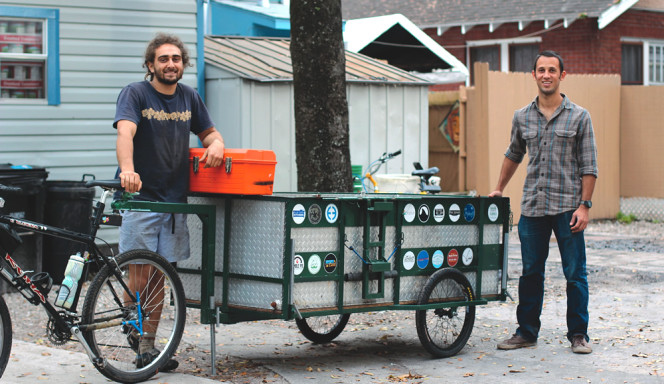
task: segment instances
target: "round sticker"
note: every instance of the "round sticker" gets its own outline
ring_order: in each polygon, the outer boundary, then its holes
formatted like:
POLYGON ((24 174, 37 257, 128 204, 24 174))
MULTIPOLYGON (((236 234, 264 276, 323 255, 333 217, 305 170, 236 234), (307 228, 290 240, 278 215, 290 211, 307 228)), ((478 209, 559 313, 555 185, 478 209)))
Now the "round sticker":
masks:
POLYGON ((325 217, 328 223, 334 223, 337 221, 339 214, 337 206, 334 204, 328 204, 325 210, 325 217))
POLYGON ((332 273, 336 270, 337 264, 337 259, 335 255, 331 253, 330 253, 328 254, 327 254, 324 260, 324 268, 327 273, 332 273))
POLYGON ((449 209, 449 217, 452 222, 456 222, 460 219, 461 211, 459 205, 455 204, 452 204, 449 209))
POLYGON ((413 252, 412 251, 408 251, 403 257, 403 266, 405 270, 410 270, 414 267, 415 263, 415 256, 413 252))
POLYGON ((496 204, 491 204, 488 208, 488 216, 490 220, 490 221, 494 222, 498 219, 499 211, 499 210, 496 204))
POLYGON ((321 257, 315 254, 309 257, 308 264, 308 271, 313 275, 317 274, 321 269, 321 257))
POLYGON ((473 220, 475 217, 475 206, 470 203, 466 205, 464 209, 464 216, 466 221, 469 222, 473 221, 473 220))
POLYGON ((459 259, 459 255, 457 250, 456 249, 452 249, 448 254, 448 265, 451 267, 453 267, 457 265, 459 259))
POLYGON ((444 218, 445 214, 445 209, 443 205, 441 204, 437 204, 434 208, 433 216, 435 221, 438 222, 442 222, 444 218))
POLYGON ((426 268, 429 262, 429 255, 427 251, 423 250, 418 253, 417 262, 417 264, 420 269, 422 269, 426 268))
POLYGON ((427 222, 430 216, 430 211, 428 206, 424 204, 419 207, 418 212, 418 216, 419 220, 423 223, 427 222))
POLYGON ((404 211, 403 214, 406 221, 410 223, 414 220, 415 216, 415 209, 414 205, 409 203, 404 207, 404 211))
POLYGON ((309 207, 308 214, 308 218, 311 223, 312 224, 316 225, 317 224, 321 221, 322 215, 322 211, 319 205, 315 204, 313 204, 309 207))
POLYGON ((473 251, 471 248, 467 248, 463 251, 462 256, 462 261, 465 266, 467 266, 471 264, 473 260, 474 254, 473 256, 473 251))
POLYGON ((297 224, 301 224, 304 222, 305 218, 305 209, 303 205, 302 204, 298 204, 293 207, 292 213, 292 217, 293 221, 297 224))
POLYGON ((436 250, 432 256, 432 263, 433 267, 437 269, 441 267, 443 265, 444 261, 444 255, 442 251, 440 250, 436 250))
POLYGON ((299 255, 295 255, 294 259, 293 266, 294 275, 299 275, 303 272, 304 268, 304 261, 303 257, 299 255))

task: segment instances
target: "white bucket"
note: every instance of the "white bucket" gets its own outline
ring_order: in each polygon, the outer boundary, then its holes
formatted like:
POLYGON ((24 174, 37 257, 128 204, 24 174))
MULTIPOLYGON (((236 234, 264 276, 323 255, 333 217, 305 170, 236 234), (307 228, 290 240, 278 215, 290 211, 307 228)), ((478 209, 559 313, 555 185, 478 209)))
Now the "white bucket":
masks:
POLYGON ((391 193, 414 193, 416 194, 420 192, 419 187, 419 177, 406 174, 378 174, 373 176, 377 183, 378 192, 391 193))

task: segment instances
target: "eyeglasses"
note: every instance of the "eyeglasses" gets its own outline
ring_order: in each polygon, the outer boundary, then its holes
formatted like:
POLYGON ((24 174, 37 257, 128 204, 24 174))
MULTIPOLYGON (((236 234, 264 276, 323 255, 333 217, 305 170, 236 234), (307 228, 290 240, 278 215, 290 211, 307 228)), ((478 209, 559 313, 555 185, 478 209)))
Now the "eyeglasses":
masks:
POLYGON ((182 57, 178 55, 174 55, 172 56, 161 56, 157 58, 157 61, 163 64, 168 63, 170 59, 171 61, 172 59, 173 63, 179 63, 182 61, 182 57))

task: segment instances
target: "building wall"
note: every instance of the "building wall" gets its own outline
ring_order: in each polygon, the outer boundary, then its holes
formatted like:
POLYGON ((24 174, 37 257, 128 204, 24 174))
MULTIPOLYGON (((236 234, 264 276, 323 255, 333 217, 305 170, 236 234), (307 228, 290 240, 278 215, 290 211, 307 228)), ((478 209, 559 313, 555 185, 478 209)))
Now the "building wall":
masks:
POLYGON ((506 39, 524 36, 541 36, 540 50, 554 50, 560 53, 565 61, 565 69, 570 73, 621 73, 621 38, 628 37, 642 39, 664 39, 664 13, 637 9, 626 12, 601 31, 597 27, 597 18, 577 19, 567 28, 561 27, 545 32, 543 22, 535 22, 528 25, 523 31, 518 31, 518 23, 507 23, 500 26, 491 34, 487 25, 479 25, 469 30, 464 36, 459 27, 451 28, 438 37, 436 28, 423 30, 462 62, 467 63, 466 41, 506 39))
MULTIPOLYGON (((61 104, 55 106, 28 104, 0 104, 0 163, 28 164, 46 167, 50 173, 48 179, 78 180, 85 173, 95 174, 97 178, 112 178, 116 169, 115 142, 116 132, 112 127, 116 99, 122 87, 131 82, 143 80, 142 58, 146 44, 157 31, 171 32, 180 36, 189 48, 193 64, 196 63, 196 1, 166 0, 117 0, 110 2, 79 0, 56 1, 44 0, 0 0, 0 5, 7 6, 58 8, 60 12, 60 40, 61 104)), ((187 69, 183 82, 196 87, 196 67, 187 69)))

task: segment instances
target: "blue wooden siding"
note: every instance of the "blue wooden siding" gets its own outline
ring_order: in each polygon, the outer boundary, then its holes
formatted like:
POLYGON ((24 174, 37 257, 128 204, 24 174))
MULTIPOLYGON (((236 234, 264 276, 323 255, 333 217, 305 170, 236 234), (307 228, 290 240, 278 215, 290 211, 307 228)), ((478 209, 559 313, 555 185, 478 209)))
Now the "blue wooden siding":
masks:
MULTIPOLYGON (((60 87, 61 104, 56 106, 29 104, 0 104, 0 163, 29 164, 48 168, 50 180, 76 180, 86 173, 93 173, 99 178, 112 178, 117 166, 115 151, 116 132, 112 127, 117 96, 122 87, 131 82, 143 80, 142 56, 147 42, 159 31, 178 34, 188 46, 194 66, 196 62, 196 44, 197 0, 116 0, 111 2, 94 0, 0 0, 0 6, 57 8, 60 12, 60 87)), ((195 66, 186 70, 183 82, 193 86, 197 85, 197 71, 195 66)))

